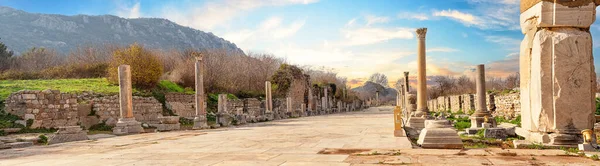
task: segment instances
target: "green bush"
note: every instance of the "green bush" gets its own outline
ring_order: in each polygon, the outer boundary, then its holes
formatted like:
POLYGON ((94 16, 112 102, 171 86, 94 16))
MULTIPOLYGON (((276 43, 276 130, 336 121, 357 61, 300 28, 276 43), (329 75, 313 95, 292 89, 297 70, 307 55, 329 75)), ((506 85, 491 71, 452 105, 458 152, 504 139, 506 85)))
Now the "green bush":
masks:
POLYGON ((595 115, 600 115, 600 98, 596 98, 596 108, 595 115))
POLYGON ((44 135, 40 135, 38 136, 39 140, 36 142, 38 143, 46 145, 48 144, 48 137, 44 135))
POLYGON ((108 79, 111 83, 118 84, 118 67, 121 65, 129 65, 131 72, 132 86, 143 89, 151 89, 155 87, 159 82, 159 78, 163 73, 163 65, 159 58, 150 51, 144 48, 136 43, 131 45, 127 48, 122 49, 118 49, 113 52, 113 56, 108 68, 108 79))
POLYGON ((455 123, 454 126, 457 130, 463 130, 470 127, 471 126, 471 122, 459 121, 455 123))
POLYGON ((15 121, 20 120, 20 117, 19 117, 15 115, 5 113, 1 112, 0 113, 0 129, 7 128, 21 128, 25 127, 19 124, 16 124, 15 121))

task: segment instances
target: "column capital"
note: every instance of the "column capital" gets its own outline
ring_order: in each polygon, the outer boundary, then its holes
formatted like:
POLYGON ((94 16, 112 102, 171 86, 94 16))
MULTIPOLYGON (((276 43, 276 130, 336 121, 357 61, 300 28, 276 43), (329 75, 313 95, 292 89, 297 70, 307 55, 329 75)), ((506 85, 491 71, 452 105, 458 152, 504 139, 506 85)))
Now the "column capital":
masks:
POLYGON ((418 28, 416 31, 417 37, 420 39, 425 39, 427 31, 427 28, 418 28))
POLYGON ((407 72, 404 72, 404 76, 407 77, 409 76, 409 72, 405 71, 407 72))

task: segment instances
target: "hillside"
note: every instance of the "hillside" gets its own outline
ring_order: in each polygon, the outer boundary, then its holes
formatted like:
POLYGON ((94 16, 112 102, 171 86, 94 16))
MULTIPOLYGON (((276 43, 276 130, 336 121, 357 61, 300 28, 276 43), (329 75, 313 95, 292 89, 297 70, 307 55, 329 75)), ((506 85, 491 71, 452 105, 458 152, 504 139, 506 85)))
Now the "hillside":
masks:
POLYGON ((392 88, 382 86, 382 85, 368 81, 363 85, 352 89, 352 90, 358 93, 361 97, 365 99, 372 98, 375 96, 375 92, 379 90, 380 100, 383 102, 389 101, 395 99, 397 94, 396 90, 392 88))
POLYGON ((234 44, 230 42, 212 34, 179 25, 166 19, 154 18, 149 18, 127 19, 109 15, 95 16, 83 15, 67 16, 63 15, 30 13, 12 8, 0 6, 0 35, 1 41, 18 54, 32 47, 38 47, 53 48, 62 53, 66 53, 80 45, 107 44, 125 45, 137 42, 150 48, 173 49, 171 48, 180 49, 193 48, 202 50, 205 49, 224 49, 232 53, 243 53, 243 51, 234 44))

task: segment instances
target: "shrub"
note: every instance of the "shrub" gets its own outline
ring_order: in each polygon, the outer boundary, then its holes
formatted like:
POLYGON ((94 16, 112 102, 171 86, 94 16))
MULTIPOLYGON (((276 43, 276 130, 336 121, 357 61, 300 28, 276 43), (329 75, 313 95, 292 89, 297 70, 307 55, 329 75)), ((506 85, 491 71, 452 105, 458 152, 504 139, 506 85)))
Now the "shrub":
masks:
POLYGON ((40 76, 39 72, 20 71, 16 70, 8 70, 0 74, 0 80, 25 80, 38 79, 40 76))
POLYGON ((182 117, 181 118, 180 116, 179 121, 182 126, 193 126, 194 122, 193 119, 189 119, 182 117))
POLYGON ((38 136, 39 140, 36 142, 38 143, 46 145, 48 144, 48 137, 44 135, 40 135, 38 136))
POLYGON ((159 87, 162 89, 167 91, 168 92, 175 92, 184 93, 185 91, 186 90, 182 87, 181 87, 175 83, 172 82, 167 80, 161 80, 159 83, 159 87))
POLYGON ((70 78, 98 78, 105 77, 108 65, 107 63, 99 63, 95 64, 71 64, 52 67, 44 70, 40 72, 40 76, 46 79, 70 78))
POLYGON ((115 50, 112 58, 108 68, 108 78, 111 83, 118 83, 118 67, 121 65, 130 65, 131 73, 132 85, 138 88, 146 89, 150 89, 154 87, 158 84, 160 78, 163 73, 163 67, 162 63, 157 56, 156 56, 150 51, 145 49, 140 45, 136 43, 131 45, 127 48, 115 50))

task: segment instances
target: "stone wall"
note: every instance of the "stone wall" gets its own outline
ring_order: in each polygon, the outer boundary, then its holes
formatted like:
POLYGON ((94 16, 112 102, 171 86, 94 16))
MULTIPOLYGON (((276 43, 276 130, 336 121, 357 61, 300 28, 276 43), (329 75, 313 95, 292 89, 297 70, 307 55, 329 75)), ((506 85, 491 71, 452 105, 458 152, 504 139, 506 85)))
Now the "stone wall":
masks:
POLYGON ((166 107, 171 110, 177 115, 183 117, 191 119, 195 117, 195 95, 191 94, 177 93, 166 93, 165 96, 166 103, 166 107))
MULTIPOLYGON (((118 95, 106 95, 90 93, 73 94, 50 90, 38 91, 32 91, 24 90, 11 94, 6 101, 6 111, 25 119, 25 121, 20 121, 23 125, 27 119, 33 119, 32 128, 56 128, 64 126, 71 126, 82 125, 88 127, 105 121, 107 125, 114 125, 120 116, 120 108, 118 95)), ((230 119, 231 124, 241 124, 265 121, 269 119, 283 119, 304 116, 311 116, 338 112, 353 111, 358 109, 363 105, 359 104, 342 103, 341 101, 331 101, 333 107, 329 110, 322 110, 320 106, 321 102, 314 102, 318 106, 310 113, 306 112, 307 108, 301 109, 302 103, 292 105, 292 111, 288 111, 287 103, 285 98, 279 98, 273 99, 273 114, 265 114, 265 101, 253 98, 241 99, 227 100, 225 113, 230 119)), ((162 117, 163 106, 159 101, 152 97, 145 97, 133 96, 133 111, 135 119, 140 122, 151 124, 159 124, 162 117)), ((167 106, 176 114, 182 117, 193 118, 195 114, 195 108, 194 95, 171 93, 165 95, 167 106)))
MULTIPOLYGON (((520 114, 520 93, 510 93, 508 94, 487 94, 487 98, 486 102, 488 110, 492 111, 494 116, 501 116, 509 118, 514 118, 520 114)), ((438 112, 450 110, 453 112, 457 112, 460 108, 465 114, 472 110, 475 110, 476 107, 475 102, 476 95, 472 94, 464 94, 462 95, 444 96, 428 101, 429 105, 433 105, 435 108, 430 110, 438 112)))
MULTIPOLYGON (((159 101, 152 97, 145 97, 133 96, 133 111, 135 119, 140 122, 151 124, 159 124, 159 117, 162 117, 162 112, 163 110, 162 105, 159 101)), ((105 121, 109 126, 114 124, 111 122, 118 120, 120 113, 119 98, 117 94, 113 96, 97 97, 92 99, 93 106, 92 108, 99 117, 99 121, 105 121)))

